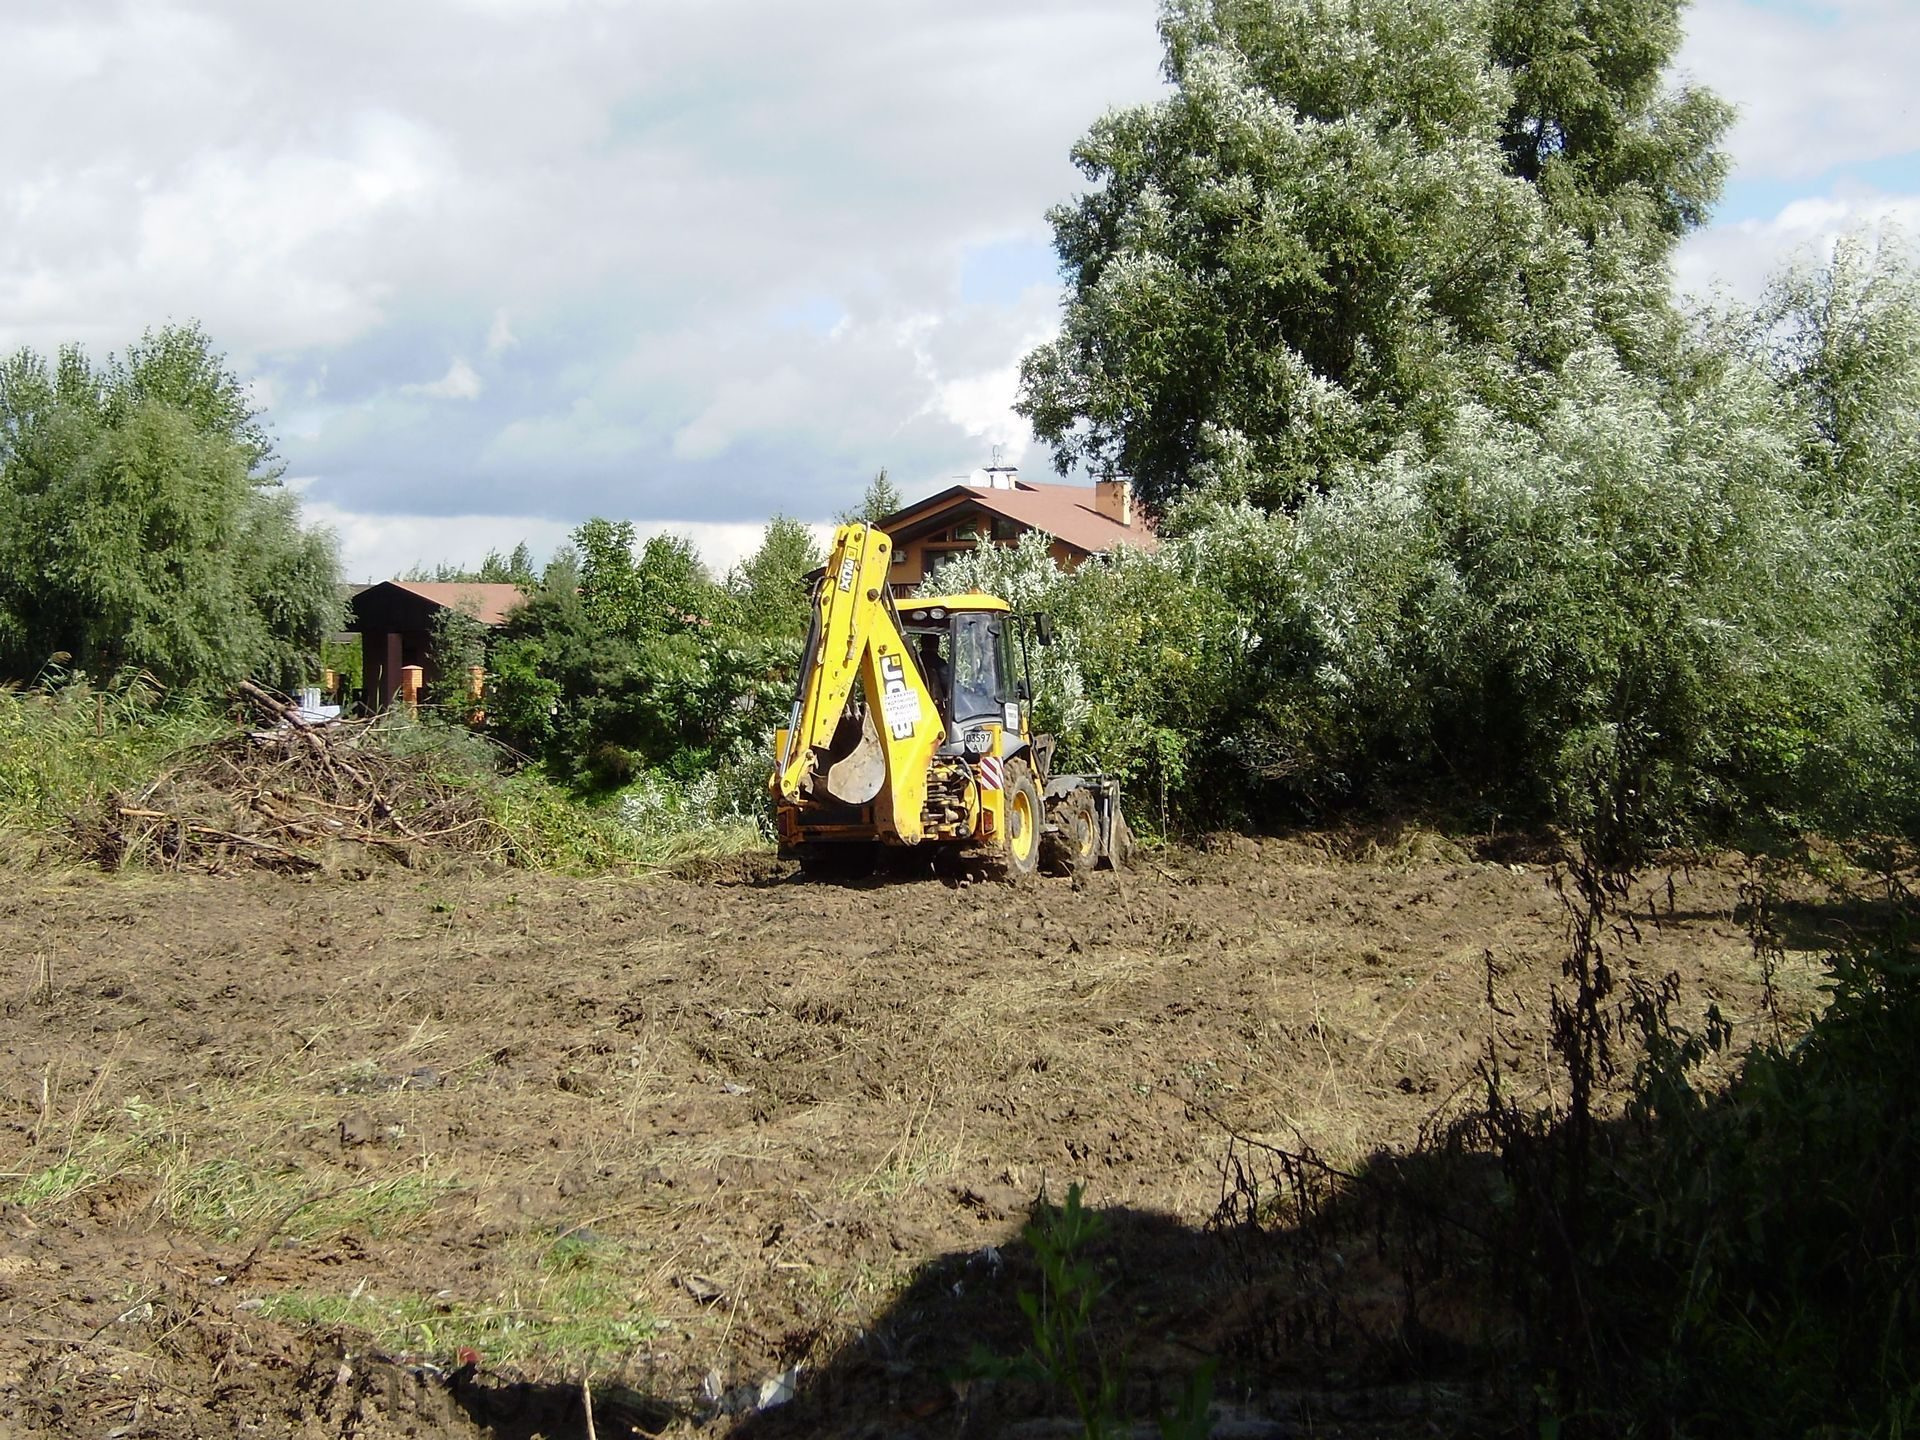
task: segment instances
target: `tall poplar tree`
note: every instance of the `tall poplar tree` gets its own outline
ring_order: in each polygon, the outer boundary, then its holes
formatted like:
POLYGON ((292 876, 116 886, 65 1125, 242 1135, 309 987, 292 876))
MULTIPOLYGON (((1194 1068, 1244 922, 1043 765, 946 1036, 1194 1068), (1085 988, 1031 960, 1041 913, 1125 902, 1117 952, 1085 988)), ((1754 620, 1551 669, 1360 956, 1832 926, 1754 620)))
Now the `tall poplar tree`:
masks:
POLYGON ((1705 217, 1725 169, 1716 145, 1731 112, 1709 93, 1668 87, 1663 78, 1680 39, 1678 0, 1168 0, 1161 18, 1170 96, 1103 117, 1073 152, 1092 188, 1050 214, 1069 291, 1060 335, 1025 360, 1020 405, 1061 466, 1125 475, 1156 508, 1208 483, 1274 508, 1325 487, 1336 465, 1378 458, 1408 438, 1435 438, 1467 402, 1522 420, 1571 357, 1601 342, 1636 373, 1660 367, 1677 335, 1664 262, 1674 239, 1705 217))

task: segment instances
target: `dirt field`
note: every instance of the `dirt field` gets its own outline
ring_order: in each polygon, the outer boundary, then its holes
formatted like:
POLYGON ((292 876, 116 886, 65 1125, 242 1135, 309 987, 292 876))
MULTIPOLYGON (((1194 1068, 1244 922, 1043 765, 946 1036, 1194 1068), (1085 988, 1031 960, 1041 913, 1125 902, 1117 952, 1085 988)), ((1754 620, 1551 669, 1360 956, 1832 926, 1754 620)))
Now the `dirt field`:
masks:
MULTIPOLYGON (((596 1433, 1047 1434, 1061 1397, 960 1378, 972 1345, 1011 1355, 1026 1333, 1013 1297, 1034 1280, 1019 1234, 1033 1198, 1079 1183, 1110 1225, 1101 1258, 1132 1384, 1153 1389, 1225 1350, 1219 1390, 1242 1434, 1292 1434, 1298 1372, 1230 1345, 1234 1308, 1208 1236, 1230 1130, 1310 1145, 1341 1167, 1413 1141, 1424 1121, 1471 1100, 1489 1031, 1488 962, 1515 1018, 1501 1022, 1503 1062, 1538 1077, 1542 999, 1563 955, 1563 913, 1541 867, 1479 861, 1430 843, 1335 859, 1327 842, 1238 840, 1075 884, 807 883, 769 859, 703 878, 580 882, 531 876, 327 880, 94 877, 13 882, 0 911, 0 1437, 584 1435, 580 1380, 592 1377, 596 1433), (755 1417, 787 1375, 799 1396, 755 1417)), ((1688 1003, 1755 1023, 1759 977, 1734 911, 1737 875, 1713 868, 1658 885, 1659 924, 1643 923, 1642 963, 1683 975, 1688 1003)), ((1445 1399, 1391 1392, 1387 1376, 1321 1378, 1408 1414, 1445 1399)), ((1315 1433, 1341 1433, 1336 1405, 1320 1410, 1315 1433)))

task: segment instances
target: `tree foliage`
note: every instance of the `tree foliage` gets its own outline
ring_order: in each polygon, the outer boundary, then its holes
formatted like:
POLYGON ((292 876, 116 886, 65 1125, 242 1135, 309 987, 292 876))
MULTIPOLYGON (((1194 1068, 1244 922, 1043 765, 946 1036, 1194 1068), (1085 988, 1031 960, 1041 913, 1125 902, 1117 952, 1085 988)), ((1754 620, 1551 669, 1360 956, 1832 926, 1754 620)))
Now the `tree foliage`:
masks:
POLYGON ((596 518, 584 524, 496 636, 491 658, 486 712, 499 736, 567 780, 613 789, 655 770, 682 782, 720 770, 730 796, 759 793, 772 729, 790 701, 804 610, 794 609, 801 575, 818 563, 810 530, 785 518, 770 523, 761 545, 722 586, 711 580, 689 540, 657 535, 638 548, 632 523, 596 518))
POLYGON ((886 468, 882 467, 876 473, 865 489, 860 503, 854 509, 838 513, 835 522, 842 524, 858 521, 875 524, 902 507, 903 498, 898 488, 891 480, 886 468))
POLYGON ((1408 437, 1434 438, 1462 402, 1522 419, 1573 357, 1603 342, 1638 372, 1664 364, 1674 332, 1662 262, 1674 237, 1705 215, 1725 166, 1714 147, 1730 112, 1704 91, 1663 92, 1659 77, 1679 41, 1678 0, 1488 0, 1169 0, 1161 18, 1171 96, 1102 118, 1074 150, 1092 189, 1050 215, 1070 289, 1060 335, 1025 360, 1020 405, 1063 468, 1129 476, 1144 502, 1161 510, 1195 487, 1225 489, 1268 507, 1295 505, 1345 461, 1380 458, 1408 437))
POLYGON ((1037 544, 964 556, 931 582, 995 590, 1055 612, 1062 633, 1053 658, 1067 703, 1046 715, 1078 760, 1117 767, 1137 792, 1169 788, 1175 812, 1199 822, 1266 822, 1356 805, 1437 804, 1477 823, 1549 821, 1582 830, 1607 806, 1609 829, 1643 845, 1708 836, 1765 844, 1808 830, 1920 833, 1920 566, 1914 497, 1920 476, 1920 291, 1905 247, 1850 241, 1828 262, 1784 275, 1755 314, 1708 314, 1672 345, 1665 374, 1638 373, 1601 337, 1567 357, 1524 416, 1468 398, 1380 453, 1341 457, 1293 506, 1266 510, 1229 485, 1209 485, 1168 512, 1157 553, 1124 552, 1064 574, 1037 544))
POLYGON ((812 530, 798 520, 778 514, 768 522, 760 546, 729 575, 726 586, 731 605, 730 618, 742 631, 756 636, 791 637, 805 631, 809 612, 808 575, 824 563, 824 553, 812 530))
POLYGON ((27 350, 0 364, 0 670, 30 678, 61 652, 78 668, 103 677, 134 667, 188 690, 222 687, 248 675, 289 686, 310 678, 320 639, 337 620, 337 561, 330 536, 301 527, 295 498, 279 489, 271 444, 242 387, 197 327, 167 327, 98 366, 76 347, 62 350, 51 362, 27 350))
POLYGON ((528 545, 523 541, 516 544, 510 553, 503 555, 497 550, 489 550, 478 567, 470 568, 457 564, 444 562, 429 566, 415 566, 400 576, 404 580, 436 583, 511 584, 526 589, 538 583, 540 576, 528 545))

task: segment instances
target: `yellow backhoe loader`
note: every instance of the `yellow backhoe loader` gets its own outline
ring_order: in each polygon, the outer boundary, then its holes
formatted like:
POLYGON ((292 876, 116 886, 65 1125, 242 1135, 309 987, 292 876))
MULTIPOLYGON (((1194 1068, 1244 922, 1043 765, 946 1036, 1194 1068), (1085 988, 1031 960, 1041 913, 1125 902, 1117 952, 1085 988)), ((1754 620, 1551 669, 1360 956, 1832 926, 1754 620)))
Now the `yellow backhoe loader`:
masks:
POLYGON ((812 621, 789 725, 776 732, 772 791, 781 849, 811 871, 861 874, 889 854, 926 853, 982 859, 1014 877, 1043 868, 1064 874, 1127 861, 1132 849, 1115 776, 1051 773, 1052 738, 1032 735, 1025 644, 1029 627, 1041 644, 1050 638, 1044 616, 1024 625, 1004 600, 983 594, 912 598, 897 605, 889 590, 890 539, 869 525, 841 525, 814 593, 812 621))

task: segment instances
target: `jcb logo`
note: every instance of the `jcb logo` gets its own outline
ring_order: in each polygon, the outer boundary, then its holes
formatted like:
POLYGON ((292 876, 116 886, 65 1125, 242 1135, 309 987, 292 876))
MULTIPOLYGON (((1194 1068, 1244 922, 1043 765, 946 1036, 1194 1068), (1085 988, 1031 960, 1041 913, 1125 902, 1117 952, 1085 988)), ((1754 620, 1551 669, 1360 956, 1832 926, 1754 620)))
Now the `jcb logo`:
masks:
POLYGON ((882 684, 881 706, 893 740, 905 740, 914 736, 922 712, 919 698, 908 685, 901 656, 891 654, 880 657, 879 667, 882 684))

